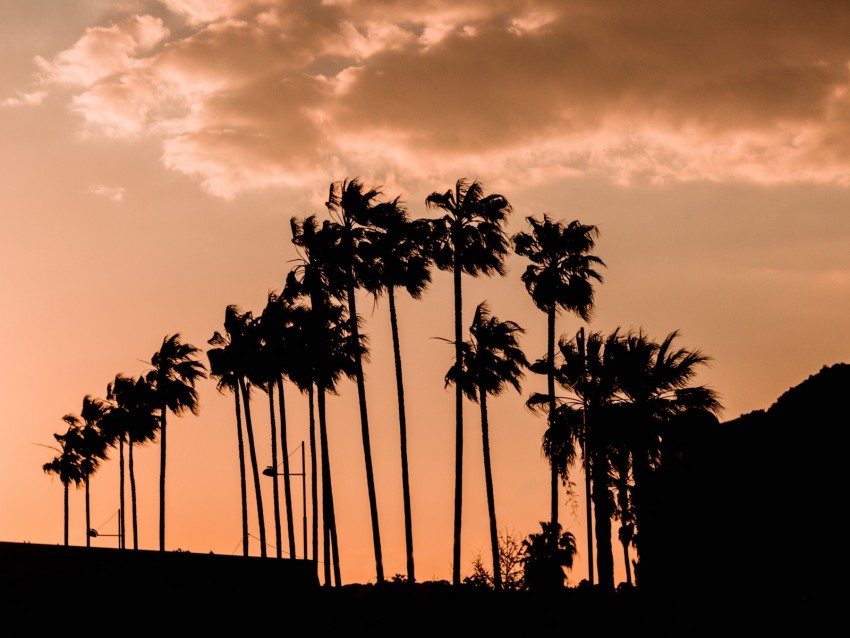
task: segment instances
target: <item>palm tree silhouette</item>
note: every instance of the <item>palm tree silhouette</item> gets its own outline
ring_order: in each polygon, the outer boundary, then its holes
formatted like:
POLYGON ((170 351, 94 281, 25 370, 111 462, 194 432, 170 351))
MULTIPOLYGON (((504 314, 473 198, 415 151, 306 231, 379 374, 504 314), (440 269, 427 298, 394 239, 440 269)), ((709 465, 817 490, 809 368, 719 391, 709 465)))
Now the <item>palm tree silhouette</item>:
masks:
MULTIPOLYGON (((465 272, 471 276, 505 274, 504 259, 509 251, 509 239, 502 228, 512 208, 501 194, 485 195, 482 184, 477 180, 470 182, 463 178, 456 181, 455 188, 444 193, 434 192, 426 198, 426 207, 446 212, 441 218, 431 220, 430 227, 431 239, 429 249, 439 270, 452 271, 454 287, 454 326, 455 362, 461 362, 463 337, 461 272, 465 272)), ((454 585, 461 585, 460 569, 462 517, 463 437, 463 389, 456 384, 455 410, 456 414, 455 441, 455 481, 452 572, 454 585)))
POLYGON ((542 591, 547 592, 559 589, 563 587, 566 576, 563 570, 572 568, 577 549, 574 535, 570 532, 561 532, 561 525, 541 521, 542 532, 535 534, 531 534, 522 542, 523 554, 522 558, 525 584, 528 589, 535 592, 542 591))
POLYGON ((201 351, 194 346, 181 341, 180 333, 164 337, 160 348, 152 356, 150 363, 152 367, 147 376, 156 396, 159 409, 160 423, 159 537, 159 551, 165 551, 165 514, 166 510, 165 497, 166 473, 166 428, 168 411, 177 416, 189 411, 196 416, 199 412, 198 396, 195 385, 198 380, 206 377, 206 368, 196 357, 201 351))
MULTIPOLYGON (((363 279, 362 271, 370 265, 358 255, 359 242, 364 238, 365 229, 380 192, 376 189, 367 189, 359 179, 345 180, 330 184, 328 200, 326 206, 334 221, 329 227, 334 229, 339 235, 339 240, 331 254, 331 258, 342 274, 350 324, 349 331, 355 344, 360 340, 356 300, 356 291, 363 279)), ((362 438, 376 567, 376 578, 378 583, 382 583, 384 578, 381 541, 372 458, 364 375, 361 357, 357 355, 354 369, 358 395, 362 438)))
MULTIPOLYGON (((588 492, 593 504, 593 518, 588 527, 589 545, 589 562, 593 560, 593 540, 595 531, 596 563, 600 586, 607 590, 614 590, 614 567, 611 540, 611 521, 614 514, 613 499, 609 477, 612 472, 612 456, 617 442, 615 425, 620 412, 616 410, 617 401, 618 359, 620 332, 616 330, 606 336, 599 332, 592 332, 586 336, 582 327, 573 339, 560 338, 558 345, 563 363, 555 370, 557 381, 571 392, 580 408, 582 419, 578 441, 581 447, 585 476, 592 477, 588 492)), ((593 567, 589 566, 589 583, 594 583, 593 567)))
POLYGON ((395 296, 395 288, 404 288, 413 299, 420 299, 431 280, 430 266, 432 262, 427 250, 429 220, 410 220, 404 205, 397 199, 377 204, 369 211, 367 232, 361 244, 361 258, 372 265, 363 286, 377 299, 386 292, 388 300, 395 370, 399 419, 400 443, 407 571, 408 583, 415 583, 415 576, 406 417, 402 363, 395 296))
MULTIPOLYGON (((591 254, 598 236, 597 226, 585 225, 576 220, 565 225, 561 222, 554 222, 545 212, 540 220, 530 216, 526 218, 531 231, 516 233, 512 239, 516 253, 526 257, 531 261, 521 278, 535 305, 547 314, 547 353, 544 367, 547 377, 549 428, 553 426, 552 420, 556 407, 554 372, 556 351, 556 315, 562 309, 572 312, 585 321, 589 320, 593 308, 594 294, 592 280, 602 282, 602 277, 595 267, 604 265, 601 259, 591 254)), ((551 522, 558 523, 559 513, 558 468, 551 466, 551 522)), ((586 475, 586 486, 591 478, 586 475)))
POLYGON ((659 550, 656 546, 658 535, 650 515, 644 515, 649 508, 647 493, 653 474, 660 462, 661 439, 665 426, 678 416, 692 410, 705 411, 716 415, 722 409, 717 392, 706 385, 691 385, 700 366, 708 365, 712 359, 699 350, 674 347, 673 343, 680 333, 672 331, 659 343, 652 340, 641 330, 627 332, 618 343, 617 361, 619 390, 627 407, 630 426, 627 442, 631 450, 633 480, 632 505, 636 533, 634 539, 638 557, 636 576, 638 585, 653 585, 653 570, 659 550))
POLYGON ((72 482, 78 487, 82 481, 81 460, 77 451, 69 444, 67 434, 79 425, 78 419, 73 414, 63 416, 63 421, 69 426, 65 434, 53 434, 60 447, 57 454, 53 459, 42 466, 42 470, 46 473, 58 476, 63 485, 64 525, 63 530, 64 546, 69 546, 69 487, 72 482))
POLYGON ((250 409, 250 391, 253 384, 251 380, 256 373, 259 347, 259 340, 253 314, 249 311, 243 312, 237 305, 228 305, 225 311, 224 334, 216 331, 208 341, 212 348, 206 352, 210 364, 211 376, 218 379, 217 386, 220 392, 228 389, 234 392, 236 405, 241 488, 242 496, 243 555, 248 556, 247 507, 247 492, 244 449, 240 414, 243 410, 257 511, 262 558, 267 556, 266 536, 259 468, 250 409))
MULTIPOLYGON (((301 298, 309 300, 310 310, 302 342, 307 349, 305 361, 309 361, 309 374, 299 371, 297 384, 302 388, 307 375, 315 389, 319 425, 324 541, 324 555, 325 585, 331 585, 331 565, 336 586, 341 585, 337 535, 327 434, 326 407, 326 394, 336 392, 336 384, 342 376, 355 377, 357 363, 366 353, 362 336, 355 341, 349 331, 354 323, 344 315, 344 308, 335 301, 344 297, 344 283, 334 262, 334 251, 338 250, 339 232, 329 220, 319 224, 314 215, 301 219, 291 218, 292 241, 299 251, 300 261, 287 275, 284 293, 287 299, 293 300, 301 298)), ((314 436, 311 430, 311 460, 314 464, 314 436)), ((314 549, 316 533, 314 508, 314 549)))
POLYGON ((470 338, 461 345, 461 360, 450 368, 446 376, 446 385, 453 384, 460 386, 466 396, 480 405, 485 482, 488 508, 493 566, 493 580, 495 589, 500 590, 502 585, 499 555, 499 547, 490 450, 489 427, 487 407, 487 395, 500 395, 509 384, 519 392, 524 368, 528 366, 528 362, 518 343, 518 336, 525 331, 513 321, 501 321, 491 315, 486 301, 477 306, 470 329, 470 338))
POLYGON ((108 443, 100 429, 101 421, 109 409, 108 405, 105 401, 86 395, 83 400, 79 417, 71 414, 65 416, 66 423, 73 424, 64 435, 60 435, 66 446, 76 451, 79 457, 79 467, 85 491, 85 513, 86 547, 90 546, 90 537, 87 530, 91 529, 90 484, 90 478, 97 470, 101 461, 107 458, 108 443))
MULTIPOLYGON (((155 397, 152 386, 144 376, 133 378, 119 373, 107 387, 107 399, 112 403, 112 407, 101 420, 102 429, 107 440, 113 443, 117 441, 121 449, 126 439, 128 446, 127 469, 130 481, 131 501, 131 517, 133 536, 133 549, 138 550, 138 532, 137 499, 134 462, 134 447, 155 440, 159 422, 155 397)), ((124 484, 123 454, 120 454, 122 520, 120 524, 123 535, 124 525, 123 520, 124 484)))
MULTIPOLYGON (((278 448, 276 438, 276 424, 274 408, 274 388, 278 390, 278 406, 280 417, 280 448, 282 453, 285 507, 286 511, 289 554, 290 558, 295 558, 295 545, 286 414, 284 384, 284 380, 292 364, 294 344, 294 331, 293 324, 304 319, 297 316, 304 309, 293 305, 281 295, 269 292, 267 304, 258 322, 262 344, 261 355, 265 381, 264 388, 269 396, 271 435, 272 467, 276 469, 278 465, 278 448)), ((273 486, 273 494, 277 557, 282 558, 281 527, 279 505, 279 491, 278 482, 275 475, 273 486)))

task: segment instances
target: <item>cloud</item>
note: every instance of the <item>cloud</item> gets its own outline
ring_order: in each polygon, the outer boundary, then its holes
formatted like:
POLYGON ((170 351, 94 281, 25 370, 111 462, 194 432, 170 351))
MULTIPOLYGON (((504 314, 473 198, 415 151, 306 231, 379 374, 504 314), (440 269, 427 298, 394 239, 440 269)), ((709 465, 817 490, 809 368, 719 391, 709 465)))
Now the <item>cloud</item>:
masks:
POLYGON ((90 194, 108 199, 114 202, 122 202, 125 194, 125 188, 120 186, 115 186, 99 184, 89 186, 86 192, 90 194))
POLYGON ((430 0, 418 4, 389 0, 303 3, 263 0, 162 0, 162 16, 132 16, 114 26, 89 28, 76 43, 49 61, 37 59, 45 83, 71 89, 71 106, 92 130, 114 137, 161 136, 164 166, 197 178, 208 192, 227 198, 248 190, 289 186, 343 171, 366 178, 426 179, 472 168, 490 180, 544 180, 554 175, 602 175, 620 184, 696 180, 741 180, 768 183, 799 181, 850 184, 850 6, 843 2, 723 1, 697 6, 662 1, 627 3, 583 0, 507 2, 430 0), (177 15, 187 24, 172 33, 167 27, 177 15))
POLYGON ((0 106, 9 107, 31 106, 41 104, 47 95, 47 91, 36 91, 24 93, 25 92, 17 91, 15 97, 8 98, 0 102, 0 106))

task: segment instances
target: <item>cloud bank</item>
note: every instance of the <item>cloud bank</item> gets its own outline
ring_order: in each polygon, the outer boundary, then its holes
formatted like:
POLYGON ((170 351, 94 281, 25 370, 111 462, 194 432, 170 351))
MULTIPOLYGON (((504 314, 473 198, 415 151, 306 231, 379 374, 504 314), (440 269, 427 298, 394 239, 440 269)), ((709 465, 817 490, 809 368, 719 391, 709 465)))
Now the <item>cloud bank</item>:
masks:
POLYGON ((720 1, 698 5, 657 0, 634 3, 583 0, 515 1, 427 0, 423 2, 344 0, 308 2, 249 0, 162 0, 155 15, 129 15, 113 24, 92 26, 69 48, 37 61, 42 86, 6 101, 19 106, 43 90, 66 90, 87 131, 116 138, 160 137, 165 167, 197 178, 208 192, 226 199, 254 189, 322 183, 352 174, 372 179, 431 180, 476 167, 479 174, 505 182, 534 183, 566 175, 602 175, 620 184, 693 180, 744 180, 765 183, 801 181, 850 185, 850 16, 850 5, 842 1, 720 1))

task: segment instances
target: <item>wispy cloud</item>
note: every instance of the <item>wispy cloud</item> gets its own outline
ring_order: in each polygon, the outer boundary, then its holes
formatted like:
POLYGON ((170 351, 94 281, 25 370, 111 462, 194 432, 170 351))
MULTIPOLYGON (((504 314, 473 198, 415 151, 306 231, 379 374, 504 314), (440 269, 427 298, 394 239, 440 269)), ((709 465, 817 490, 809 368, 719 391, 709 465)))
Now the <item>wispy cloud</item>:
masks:
POLYGON ((97 184, 88 187, 86 192, 90 194, 108 199, 114 202, 122 202, 125 194, 125 188, 120 186, 97 184))
POLYGON ((806 181, 850 185, 850 5, 824 0, 822 10, 788 1, 723 2, 697 7, 658 0, 636 4, 588 0, 507 2, 429 0, 418 4, 358 1, 295 3, 260 0, 162 0, 163 15, 130 16, 113 26, 89 28, 73 46, 49 59, 36 59, 45 86, 58 85, 72 90, 71 106, 91 128, 113 137, 156 135, 162 139, 164 166, 197 177, 207 191, 226 198, 255 188, 283 187, 344 172, 382 180, 385 175, 414 178, 469 165, 497 180, 530 176, 600 174, 620 183, 697 180, 806 181), (172 32, 164 25, 182 17, 185 24, 172 32))
POLYGON ((5 107, 11 107, 32 106, 41 104, 47 96, 47 91, 35 91, 26 93, 18 91, 15 97, 11 97, 3 100, 0 104, 5 107))

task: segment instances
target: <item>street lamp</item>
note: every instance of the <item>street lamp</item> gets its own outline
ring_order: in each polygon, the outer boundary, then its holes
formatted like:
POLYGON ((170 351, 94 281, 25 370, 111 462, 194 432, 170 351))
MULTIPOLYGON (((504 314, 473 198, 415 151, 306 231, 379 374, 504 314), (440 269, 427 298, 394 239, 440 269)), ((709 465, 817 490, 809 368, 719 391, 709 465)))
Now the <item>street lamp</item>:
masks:
POLYGON ((302 470, 298 473, 288 472, 277 472, 275 468, 271 466, 267 466, 262 472, 263 475, 271 477, 284 476, 300 476, 302 479, 302 509, 303 515, 302 519, 303 527, 303 545, 304 559, 307 560, 307 521, 306 498, 306 483, 305 460, 304 442, 302 441, 300 446, 301 452, 302 470))
MULTIPOLYGON (((120 528, 120 521, 119 523, 119 529, 117 534, 106 534, 98 532, 98 530, 91 528, 87 531, 87 535, 89 538, 106 537, 118 537, 119 550, 124 547, 123 540, 123 535, 120 528)), ((120 520, 120 508, 119 510, 119 522, 120 520)))

